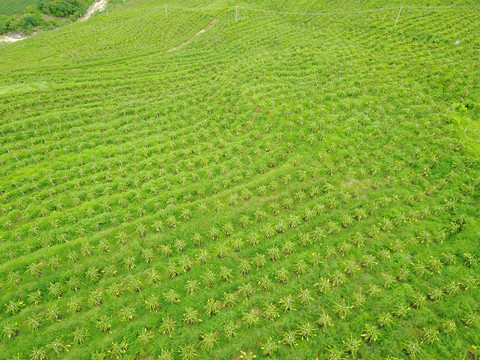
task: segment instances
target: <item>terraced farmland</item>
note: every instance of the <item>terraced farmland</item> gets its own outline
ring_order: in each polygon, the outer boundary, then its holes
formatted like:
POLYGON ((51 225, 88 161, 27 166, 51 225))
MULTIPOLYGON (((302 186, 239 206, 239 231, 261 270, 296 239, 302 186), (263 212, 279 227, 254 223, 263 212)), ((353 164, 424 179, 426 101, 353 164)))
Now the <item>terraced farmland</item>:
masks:
POLYGON ((0 307, 0 359, 431 359, 480 359, 479 222, 480 169, 479 120, 480 111, 479 8, 474 1, 410 1, 401 8, 396 2, 269 1, 242 3, 227 1, 162 2, 147 0, 113 1, 107 13, 0 48, 0 307))

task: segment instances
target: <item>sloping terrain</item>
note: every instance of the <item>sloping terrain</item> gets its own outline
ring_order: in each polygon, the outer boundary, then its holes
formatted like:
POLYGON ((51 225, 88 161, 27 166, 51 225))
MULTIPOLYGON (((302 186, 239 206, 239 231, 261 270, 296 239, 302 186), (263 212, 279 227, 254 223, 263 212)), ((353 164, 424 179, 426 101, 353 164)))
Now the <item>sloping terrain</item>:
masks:
POLYGON ((0 48, 0 359, 251 359, 475 359, 480 357, 479 222, 480 189, 479 100, 480 7, 473 1, 409 1, 400 6, 394 1, 258 1, 238 4, 232 1, 128 1, 112 3, 108 13, 0 48))

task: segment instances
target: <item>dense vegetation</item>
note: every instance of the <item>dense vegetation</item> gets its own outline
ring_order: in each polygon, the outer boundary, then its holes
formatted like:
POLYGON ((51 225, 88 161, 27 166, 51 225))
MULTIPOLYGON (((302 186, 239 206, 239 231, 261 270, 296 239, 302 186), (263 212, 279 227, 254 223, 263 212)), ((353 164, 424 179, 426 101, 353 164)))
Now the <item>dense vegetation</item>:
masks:
POLYGON ((85 23, 75 24, 0 48, 0 306, 0 359, 344 359, 480 359, 479 219, 480 191, 480 116, 479 9, 473 1, 410 1, 401 9, 392 1, 255 1, 250 4, 222 1, 168 2, 129 0, 85 23), (215 25, 179 50, 168 52, 216 20, 215 25), (325 15, 292 15, 287 12, 330 13, 325 15))
POLYGON ((84 14, 90 3, 95 2, 92 0, 4 0, 0 5, 0 34, 11 32, 22 32, 31 33, 37 29, 46 30, 55 28, 61 25, 76 20, 84 14), (48 17, 44 15, 49 15, 57 18, 48 17))

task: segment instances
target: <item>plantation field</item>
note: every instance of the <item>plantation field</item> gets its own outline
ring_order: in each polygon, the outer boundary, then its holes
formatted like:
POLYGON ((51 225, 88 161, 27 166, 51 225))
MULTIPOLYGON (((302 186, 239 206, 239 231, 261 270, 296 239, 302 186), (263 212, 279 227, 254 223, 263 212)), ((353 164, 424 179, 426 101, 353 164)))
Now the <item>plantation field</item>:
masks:
POLYGON ((255 2, 126 0, 109 2, 109 10, 85 22, 72 24, 0 48, 0 359, 181 359, 480 359, 480 97, 479 26, 480 6, 474 1, 395 1, 261 0, 255 2))

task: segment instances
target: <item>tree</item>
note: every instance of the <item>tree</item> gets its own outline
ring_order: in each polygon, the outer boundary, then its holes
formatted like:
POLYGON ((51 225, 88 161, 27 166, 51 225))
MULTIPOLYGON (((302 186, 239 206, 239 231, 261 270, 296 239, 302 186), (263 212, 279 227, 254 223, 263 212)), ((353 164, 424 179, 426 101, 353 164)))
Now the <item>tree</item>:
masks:
POLYGON ((19 331, 19 327, 17 322, 10 322, 5 325, 2 331, 2 334, 4 338, 11 338, 17 335, 19 331))
POLYGON ((145 304, 145 305, 150 312, 157 311, 158 311, 160 303, 158 298, 155 294, 151 294, 148 298, 144 300, 145 304))
POLYGON ((110 330, 111 326, 110 320, 108 316, 104 315, 96 322, 96 327, 104 333, 108 332, 110 330))
POLYGON ((379 337, 379 333, 378 329, 374 326, 369 324, 366 324, 364 328, 364 330, 361 335, 367 342, 373 342, 377 341, 379 337))
POLYGON ((77 312, 81 311, 81 304, 78 298, 74 296, 67 302, 67 311, 74 313, 77 312))
POLYGON ((345 341, 343 341, 344 347, 344 351, 350 354, 354 359, 356 358, 356 354, 358 351, 361 345, 361 341, 353 336, 354 335, 350 335, 350 337, 345 341))
POLYGON ((18 301, 12 300, 7 304, 5 304, 6 308, 6 312, 10 314, 14 314, 20 311, 20 310, 24 305, 25 304, 21 301, 18 301))
POLYGON ((302 340, 306 339, 307 341, 311 335, 312 337, 316 336, 315 331, 315 330, 311 324, 309 323, 311 322, 304 322, 300 324, 297 327, 298 334, 301 336, 302 340))
POLYGON ((167 318, 162 318, 162 322, 159 327, 159 330, 164 334, 168 334, 168 335, 170 338, 172 334, 175 329, 176 325, 175 321, 170 317, 165 317, 167 318))
POLYGON ((270 260, 272 261, 276 261, 280 258, 281 254, 281 252, 278 248, 275 247, 267 249, 267 254, 270 260))
POLYGON ((268 275, 266 275, 259 280, 261 281, 258 281, 259 288, 264 291, 267 291, 271 289, 273 285, 273 284, 268 275))
POLYGON ((135 258, 133 257, 125 257, 123 260, 123 262, 125 269, 133 269, 135 266, 135 258))
POLYGON ((18 272, 9 272, 9 273, 7 277, 7 284, 10 284, 17 285, 21 282, 22 278, 18 272))
POLYGON ((144 328, 138 337, 138 342, 143 345, 145 346, 147 344, 153 339, 154 335, 152 331, 146 328, 144 328))
POLYGON ((345 282, 347 278, 345 274, 342 272, 338 270, 331 275, 331 283, 336 287, 341 285, 345 282))
POLYGON ((284 268, 282 268, 276 271, 276 276, 275 276, 277 281, 282 284, 287 284, 289 281, 289 275, 288 271, 284 268))
POLYGON ((188 325, 194 325, 197 323, 202 321, 199 317, 198 310, 190 307, 189 308, 188 307, 183 315, 183 322, 188 325))
POLYGON ((365 296, 361 293, 356 293, 358 294, 354 294, 353 300, 354 300, 352 307, 353 308, 363 307, 366 300, 365 296))
POLYGON ((423 328, 422 339, 422 343, 431 344, 439 340, 438 337, 439 332, 438 331, 436 328, 433 327, 423 328))
POLYGON ((237 298, 235 294, 233 293, 224 293, 224 306, 227 307, 231 307, 235 305, 237 298))
POLYGON ((426 296, 423 295, 423 294, 416 292, 418 293, 413 294, 412 297, 412 306, 418 309, 422 307, 426 304, 426 296))
POLYGON ((107 288, 107 292, 109 296, 114 297, 119 297, 122 293, 121 288, 120 290, 120 285, 117 283, 113 283, 107 288))
POLYGON ((184 344, 179 351, 179 353, 181 357, 182 360, 193 360, 197 355, 196 348, 195 350, 195 345, 191 344, 184 344))
POLYGON ((100 276, 97 268, 93 267, 90 267, 87 271, 85 275, 88 280, 92 282, 96 282, 99 280, 100 276))
POLYGON ((385 326, 389 326, 393 321, 392 316, 390 313, 380 313, 378 317, 377 323, 380 328, 385 326))
POLYGON ((174 262, 169 262, 171 263, 167 264, 166 271, 167 275, 171 278, 173 278, 179 275, 179 273, 177 268, 174 262))
POLYGON ((227 339, 231 339, 235 337, 238 329, 238 325, 232 321, 229 321, 224 325, 223 330, 224 335, 227 339))
POLYGON ((252 352, 251 351, 247 352, 241 351, 240 354, 240 359, 248 360, 252 360, 256 358, 256 355, 252 352))
POLYGON ((299 277, 305 274, 306 274, 307 270, 308 270, 308 266, 303 260, 299 260, 293 267, 293 270, 299 277))
POLYGON ((140 279, 138 277, 134 276, 130 278, 127 286, 131 292, 136 293, 140 292, 142 289, 142 283, 140 279))
POLYGON ((203 283, 206 289, 207 288, 208 288, 216 284, 216 276, 214 272, 210 270, 207 270, 201 277, 203 283))
POLYGON ((128 347, 128 345, 124 339, 123 341, 119 343, 115 342, 112 342, 111 347, 108 351, 114 357, 118 359, 119 358, 125 354, 126 354, 128 347))
POLYGON ((328 293, 331 289, 331 285, 330 281, 326 278, 324 277, 320 277, 317 283, 314 284, 315 287, 317 287, 317 291, 322 294, 328 293))
POLYGON ((36 277, 40 277, 38 276, 42 275, 42 271, 40 269, 40 265, 36 263, 33 263, 29 265, 28 264, 26 272, 31 276, 36 277))
POLYGON ((77 327, 73 332, 74 343, 77 344, 81 344, 85 342, 87 335, 87 329, 83 327, 77 327))
POLYGON ((215 251, 215 256, 218 258, 224 258, 227 256, 228 256, 229 249, 226 245, 222 244, 221 244, 219 245, 218 245, 215 251))
POLYGON ((266 342, 263 343, 261 348, 264 355, 269 356, 274 354, 278 351, 278 347, 276 342, 274 341, 272 337, 269 337, 266 342))
POLYGON ((163 294, 164 298, 168 303, 173 304, 180 302, 179 295, 172 289, 171 288, 168 292, 163 294))
POLYGON ((476 314, 472 313, 468 314, 462 320, 465 326, 469 327, 470 326, 477 327, 480 321, 480 320, 476 314))
POLYGON ((286 295, 288 296, 283 297, 279 302, 281 309, 285 312, 296 311, 296 309, 294 307, 294 300, 293 300, 291 295, 286 295))
POLYGON ((252 311, 245 313, 243 317, 242 318, 243 323, 245 324, 247 328, 251 328, 256 325, 257 325, 259 321, 259 317, 257 311, 253 310, 252 311))
POLYGON ((33 360, 47 360, 48 358, 48 356, 45 348, 41 347, 42 348, 35 348, 32 352, 30 356, 30 359, 33 360))
POLYGON ((300 303, 304 306, 310 303, 314 300, 312 296, 311 291, 308 289, 301 289, 298 294, 297 297, 300 303))
POLYGON ((186 291, 188 295, 194 295, 197 293, 200 282, 196 280, 189 280, 185 286, 186 291))
POLYGON ((334 305, 334 309, 336 314, 342 319, 346 319, 344 318, 349 314, 352 307, 352 306, 347 305, 342 299, 340 302, 336 302, 334 305))
POLYGON ((208 299, 207 303, 204 308, 207 315, 210 316, 215 315, 220 309, 220 303, 214 299, 208 299))
POLYGON ((28 295, 28 299, 29 303, 36 305, 38 305, 42 300, 42 295, 40 290, 36 290, 28 295))
POLYGON ((224 266, 223 265, 220 269, 220 276, 223 281, 227 282, 231 281, 232 275, 232 270, 224 266))
POLYGON ((442 323, 441 329, 445 334, 450 335, 456 334, 458 332, 457 327, 457 326, 454 320, 447 320, 442 323))
POLYGON ((109 264, 104 268, 102 272, 103 272, 106 277, 112 277, 116 276, 118 272, 116 267, 115 264, 109 264))
POLYGON ((339 349, 335 346, 330 346, 327 355, 328 356, 324 359, 329 360, 342 360, 343 358, 343 354, 341 349, 339 349))
POLYGON ((207 350, 208 351, 212 350, 215 345, 218 341, 214 333, 212 332, 207 332, 209 333, 204 333, 201 338, 200 344, 200 348, 203 350, 207 350))
POLYGON ((444 295, 442 289, 438 288, 433 288, 429 293, 428 297, 435 302, 438 302, 443 296, 444 295))
POLYGON ((37 315, 34 315, 26 319, 26 326, 30 331, 34 331, 38 329, 39 328, 41 324, 39 319, 37 315))
POLYGON ((71 278, 67 280, 67 286, 70 290, 75 291, 77 291, 80 285, 80 281, 79 280, 76 276, 72 276, 71 278))
POLYGON ((239 267, 239 271, 242 275, 246 275, 247 274, 251 271, 251 267, 248 261, 249 260, 240 260, 239 267))
POLYGON ((325 331, 328 326, 333 326, 333 323, 331 318, 324 310, 321 315, 320 313, 318 320, 317 318, 317 324, 325 331))
POLYGON ((146 229, 145 225, 141 224, 138 224, 136 227, 136 231, 140 238, 144 237, 146 234, 146 229))
POLYGON ((245 299, 247 299, 251 297, 255 291, 255 289, 251 284, 250 282, 239 287, 239 292, 241 296, 245 299))
POLYGON ((124 306, 126 307, 122 307, 119 311, 120 317, 122 321, 132 321, 135 315, 135 310, 134 306, 124 306))
POLYGON ((292 347, 297 346, 298 344, 296 341, 296 331, 292 330, 293 331, 288 331, 284 333, 282 338, 281 343, 287 346, 292 347))
POLYGON ((409 357, 414 359, 421 351, 419 344, 416 342, 410 341, 405 344, 404 349, 406 353, 409 357))
POLYGON ((144 262, 149 263, 153 258, 153 249, 149 248, 144 248, 146 249, 142 249, 142 258, 146 261, 144 262))
POLYGON ((62 284, 58 282, 56 283, 50 283, 49 290, 50 294, 54 297, 57 297, 59 300, 62 296, 62 284))
POLYGON ((173 351, 174 350, 169 350, 161 349, 160 355, 158 356, 158 360, 174 360, 173 351))
POLYGON ((274 303, 267 303, 264 308, 263 315, 264 318, 271 321, 278 317, 279 317, 278 310, 274 303))
POLYGON ((57 321, 60 320, 61 316, 62 316, 60 312, 59 308, 57 304, 53 304, 47 309, 46 316, 49 319, 53 321, 57 321))
POLYGON ((97 306, 103 303, 103 301, 102 292, 98 290, 94 290, 93 292, 89 294, 88 301, 88 305, 91 307, 97 306))
POLYGON ((53 351, 57 356, 66 351, 68 352, 68 348, 71 345, 65 344, 64 345, 61 338, 57 338, 50 344, 47 347, 53 351))

